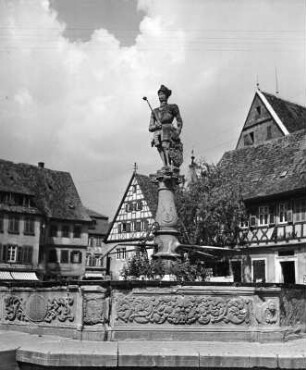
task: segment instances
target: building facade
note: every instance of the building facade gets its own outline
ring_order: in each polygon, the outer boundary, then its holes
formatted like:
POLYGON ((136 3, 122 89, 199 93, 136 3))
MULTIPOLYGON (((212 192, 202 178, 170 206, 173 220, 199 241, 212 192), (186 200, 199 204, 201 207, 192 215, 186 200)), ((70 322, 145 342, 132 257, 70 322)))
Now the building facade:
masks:
POLYGON ((33 280, 38 276, 42 279, 67 278, 80 278, 85 272, 85 259, 88 240, 88 226, 90 219, 82 204, 72 179, 69 173, 47 169, 42 162, 37 166, 0 160, 0 277, 5 280, 18 279, 24 280, 28 279, 33 280))
POLYGON ((87 208, 86 210, 91 219, 91 222, 88 228, 88 244, 86 258, 86 266, 85 279, 105 279, 106 275, 107 265, 107 257, 104 257, 106 250, 106 245, 104 241, 108 230, 109 224, 109 218, 106 216, 87 208))
POLYGON ((306 284, 306 130, 306 109, 293 103, 281 99, 277 96, 257 91, 239 139, 236 150, 231 151, 224 154, 219 164, 223 171, 228 172, 240 187, 249 217, 249 221, 242 224, 235 256, 231 259, 235 281, 258 282, 270 282, 294 284, 306 284))
POLYGON ((152 229, 155 221, 155 217, 157 206, 157 186, 150 177, 136 173, 135 171, 132 176, 112 222, 105 240, 107 245, 107 259, 112 279, 121 279, 121 271, 127 260, 133 256, 145 242, 146 248, 148 255, 152 255, 153 249, 147 246, 152 240, 152 229))

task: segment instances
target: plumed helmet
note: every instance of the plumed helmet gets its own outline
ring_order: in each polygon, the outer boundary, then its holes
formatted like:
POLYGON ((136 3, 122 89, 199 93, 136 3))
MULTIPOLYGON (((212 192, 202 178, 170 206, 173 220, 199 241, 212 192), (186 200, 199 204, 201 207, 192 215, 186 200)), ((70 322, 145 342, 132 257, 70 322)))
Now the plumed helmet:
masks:
POLYGON ((168 97, 172 94, 172 91, 165 86, 163 85, 161 85, 158 91, 158 95, 161 91, 162 92, 168 97))

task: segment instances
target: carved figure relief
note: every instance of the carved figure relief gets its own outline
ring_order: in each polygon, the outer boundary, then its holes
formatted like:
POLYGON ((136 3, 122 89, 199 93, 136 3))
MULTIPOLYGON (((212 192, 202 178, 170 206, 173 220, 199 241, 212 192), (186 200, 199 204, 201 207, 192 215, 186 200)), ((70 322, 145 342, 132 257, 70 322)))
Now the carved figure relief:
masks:
POLYGON ((262 303, 257 303, 256 306, 255 311, 256 319, 259 324, 277 324, 279 321, 279 311, 278 304, 279 303, 274 300, 271 299, 262 303))
POLYGON ((48 300, 48 311, 44 321, 49 322, 50 322, 56 319, 60 321, 61 322, 70 321, 70 322, 74 321, 74 316, 71 310, 71 306, 73 306, 74 300, 72 297, 67 297, 63 298, 53 298, 52 300, 48 300))
POLYGON ((166 323, 176 325, 189 325, 195 323, 202 325, 221 323, 230 324, 249 324, 249 301, 243 297, 234 298, 212 297, 186 296, 138 297, 132 296, 123 296, 117 298, 116 307, 117 321, 122 323, 153 324, 161 324, 166 323))
POLYGON ((5 316, 5 320, 14 321, 14 320, 23 321, 28 321, 25 315, 23 308, 23 299, 16 296, 8 296, 10 297, 5 297, 4 301, 6 314, 5 316))
POLYGON ((83 318, 84 324, 89 325, 95 325, 100 323, 104 323, 107 321, 106 318, 106 303, 105 298, 104 298, 99 295, 93 295, 89 296, 85 296, 84 299, 84 314, 83 318))
POLYGON ((71 309, 75 300, 71 297, 57 298, 49 299, 47 304, 45 307, 41 299, 37 300, 37 296, 35 294, 33 298, 29 297, 28 303, 24 301, 24 299, 17 296, 11 296, 5 297, 4 302, 6 316, 5 314, 5 320, 13 321, 17 320, 20 321, 43 321, 49 323, 55 319, 61 322, 70 321, 70 322, 74 320, 74 316, 71 309), (40 309, 36 312, 30 312, 31 307, 37 307, 40 309))

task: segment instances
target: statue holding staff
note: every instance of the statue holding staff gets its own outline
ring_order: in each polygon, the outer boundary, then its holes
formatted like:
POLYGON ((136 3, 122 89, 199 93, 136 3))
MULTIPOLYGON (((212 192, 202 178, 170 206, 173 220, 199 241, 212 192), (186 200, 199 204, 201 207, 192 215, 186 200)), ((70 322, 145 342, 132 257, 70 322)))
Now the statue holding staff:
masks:
POLYGON ((183 160, 183 146, 180 139, 180 136, 183 124, 182 118, 181 118, 178 106, 175 104, 168 104, 168 99, 172 92, 166 86, 162 85, 158 91, 158 95, 160 103, 159 108, 152 109, 151 106, 146 97, 142 98, 148 102, 151 112, 151 117, 149 127, 149 131, 153 133, 152 146, 156 147, 162 160, 164 168, 178 172, 183 160), (176 121, 176 125, 173 124, 174 118, 176 121))

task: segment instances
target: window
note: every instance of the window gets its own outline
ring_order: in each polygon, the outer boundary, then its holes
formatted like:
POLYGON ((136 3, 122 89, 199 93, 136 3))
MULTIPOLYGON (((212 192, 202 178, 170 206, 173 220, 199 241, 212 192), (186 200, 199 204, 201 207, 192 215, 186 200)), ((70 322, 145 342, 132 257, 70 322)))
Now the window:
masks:
POLYGON ((249 221, 243 220, 245 221, 241 221, 240 224, 240 228, 243 229, 247 229, 249 226, 249 221))
POLYGON ((10 216, 9 219, 9 225, 8 229, 9 233, 18 234, 19 232, 19 218, 16 216, 10 216))
POLYGON ((259 259, 261 260, 254 260, 252 261, 253 269, 253 282, 256 283, 265 283, 266 279, 266 261, 263 259, 259 259))
POLYGON ((123 222, 121 225, 121 229, 122 233, 127 232, 131 232, 131 224, 127 222, 123 222))
POLYGON ((68 225, 63 225, 62 228, 62 237, 64 237, 69 238, 70 236, 70 226, 68 225))
POLYGON ((57 253, 55 249, 50 249, 49 251, 48 258, 48 262, 53 263, 54 263, 58 262, 57 253))
POLYGON ((141 209, 142 211, 143 205, 141 200, 139 201, 137 201, 136 206, 136 210, 140 211, 141 209))
POLYGON ((0 216, 0 232, 2 233, 4 229, 4 218, 2 214, 0 216))
POLYGON ((306 199, 295 200, 295 220, 296 222, 305 221, 306 219, 306 199))
POLYGON ((7 248, 6 253, 7 251, 6 260, 8 262, 16 262, 17 260, 17 255, 18 247, 15 245, 8 245, 7 248))
POLYGON ((79 225, 75 225, 73 231, 73 237, 76 238, 80 238, 81 236, 81 226, 79 225))
POLYGON ((126 259, 126 248, 117 248, 116 252, 117 254, 117 260, 122 259, 126 259))
POLYGON ((149 226, 149 224, 148 219, 147 221, 146 219, 142 221, 142 229, 143 231, 147 231, 149 226))
POLYGON ((51 237, 57 237, 58 229, 57 225, 54 225, 54 224, 50 226, 49 235, 51 237))
POLYGON ((261 115, 261 106, 257 106, 256 109, 258 115, 261 115))
POLYGON ((24 221, 24 234, 29 235, 33 235, 35 234, 34 229, 34 224, 35 226, 34 219, 31 217, 26 217, 24 221))
POLYGON ((272 128, 269 124, 269 126, 267 126, 267 130, 266 139, 268 140, 272 138, 272 128))
POLYGON ((71 254, 71 263, 81 263, 82 261, 82 253, 79 251, 72 251, 71 254))
POLYGON ((61 263, 69 263, 69 251, 67 250, 61 250, 61 263))
POLYGON ((244 146, 253 145, 254 143, 254 132, 249 132, 251 133, 248 133, 243 136, 244 142, 244 146))
POLYGON ((140 232, 141 230, 141 221, 136 221, 135 224, 135 230, 136 232, 140 232))
POLYGON ((234 282, 241 282, 242 280, 242 262, 237 260, 232 260, 234 261, 231 261, 233 277, 234 282))
POLYGON ((259 209, 259 226, 264 226, 269 224, 269 207, 267 206, 260 206, 259 209))
POLYGON ((137 184, 136 184, 132 186, 132 192, 135 193, 136 193, 137 189, 137 184))
POLYGON ((285 203, 280 203, 279 206, 279 223, 286 223, 288 221, 287 218, 287 204, 285 203))
POLYGON ((93 237, 89 237, 88 239, 88 243, 89 247, 94 247, 94 238, 93 237))

